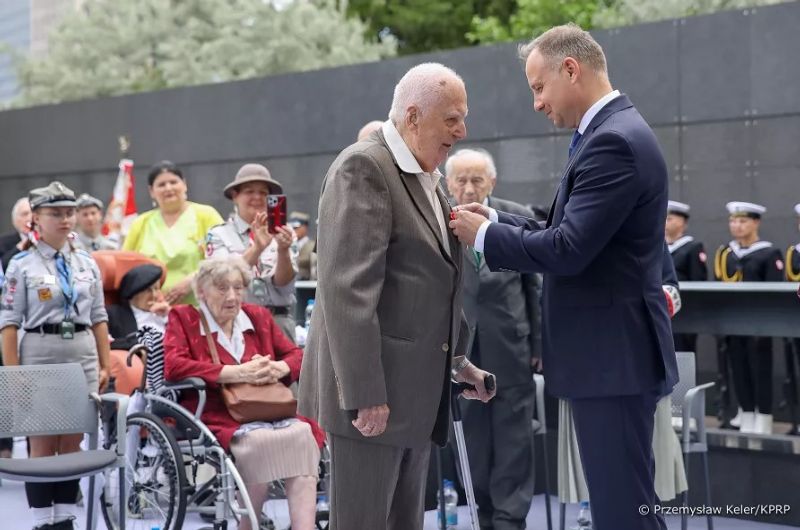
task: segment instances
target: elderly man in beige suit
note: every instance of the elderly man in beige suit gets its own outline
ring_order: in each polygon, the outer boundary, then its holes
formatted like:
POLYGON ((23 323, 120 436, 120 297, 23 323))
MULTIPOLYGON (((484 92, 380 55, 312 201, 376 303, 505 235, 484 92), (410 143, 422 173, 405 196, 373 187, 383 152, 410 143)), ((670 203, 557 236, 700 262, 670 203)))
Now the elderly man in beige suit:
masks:
POLYGON ((455 72, 439 64, 427 63, 411 68, 397 84, 388 120, 365 140, 348 147, 335 159, 324 180, 319 208, 319 285, 300 380, 299 413, 318 420, 328 433, 332 458, 330 523, 333 530, 422 530, 424 485, 432 440, 443 445, 449 433, 450 378, 475 384, 476 390, 464 392, 465 397, 487 401, 494 395, 483 387, 484 373, 465 359, 469 330, 463 324, 460 293, 462 248, 447 227, 451 207, 440 187, 438 168, 454 144, 466 136, 467 99, 463 81, 455 72))

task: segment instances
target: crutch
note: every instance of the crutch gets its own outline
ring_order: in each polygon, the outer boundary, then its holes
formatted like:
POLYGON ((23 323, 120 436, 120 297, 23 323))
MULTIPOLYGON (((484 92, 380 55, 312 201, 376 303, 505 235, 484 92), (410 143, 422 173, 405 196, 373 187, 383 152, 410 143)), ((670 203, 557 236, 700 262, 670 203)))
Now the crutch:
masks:
MULTIPOLYGON (((452 391, 451 408, 459 462, 461 470, 461 477, 466 496, 471 519, 471 530, 480 530, 476 504, 470 468, 464 436, 463 423, 460 408, 457 399, 463 391, 476 389, 473 385, 466 383, 461 383, 453 382, 451 387, 452 391)), ((488 392, 492 392, 495 388, 495 378, 493 374, 487 374, 484 379, 484 386, 488 392)), ((440 511, 445 509, 444 504, 441 500, 440 511)), ((440 482, 440 488, 443 488, 441 481, 440 482)), ((445 519, 440 516, 440 521, 445 519)))

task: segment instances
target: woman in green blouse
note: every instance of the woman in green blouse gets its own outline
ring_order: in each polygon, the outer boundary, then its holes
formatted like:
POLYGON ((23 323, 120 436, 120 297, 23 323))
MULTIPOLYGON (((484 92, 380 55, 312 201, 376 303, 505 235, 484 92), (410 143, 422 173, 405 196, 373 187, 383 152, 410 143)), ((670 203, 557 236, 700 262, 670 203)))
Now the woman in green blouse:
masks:
POLYGON ((166 266, 167 276, 162 288, 167 302, 172 305, 180 303, 196 303, 191 287, 191 281, 204 255, 204 245, 205 235, 211 227, 224 222, 221 216, 212 206, 190 202, 187 198, 188 189, 182 171, 170 161, 162 161, 151 169, 148 176, 149 192, 157 207, 142 214, 134 221, 124 242, 123 249, 135 251, 162 262, 166 266))

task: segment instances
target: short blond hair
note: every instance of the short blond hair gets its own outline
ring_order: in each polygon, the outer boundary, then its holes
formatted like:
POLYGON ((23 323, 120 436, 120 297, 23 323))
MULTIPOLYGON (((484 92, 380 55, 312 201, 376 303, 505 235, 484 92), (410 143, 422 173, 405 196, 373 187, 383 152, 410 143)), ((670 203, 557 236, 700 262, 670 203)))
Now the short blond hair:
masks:
POLYGON ((222 257, 212 257, 201 262, 199 268, 192 281, 192 286, 195 296, 199 298, 201 292, 205 290, 209 285, 220 285, 232 273, 240 273, 244 287, 247 288, 252 280, 252 274, 251 269, 241 256, 233 255, 222 257))
POLYGON ((597 73, 607 76, 607 64, 603 49, 589 33, 576 24, 570 23, 563 25, 555 26, 526 44, 519 45, 519 56, 525 63, 533 51, 538 51, 549 65, 553 68, 559 68, 565 58, 571 57, 581 64, 588 66, 597 73))

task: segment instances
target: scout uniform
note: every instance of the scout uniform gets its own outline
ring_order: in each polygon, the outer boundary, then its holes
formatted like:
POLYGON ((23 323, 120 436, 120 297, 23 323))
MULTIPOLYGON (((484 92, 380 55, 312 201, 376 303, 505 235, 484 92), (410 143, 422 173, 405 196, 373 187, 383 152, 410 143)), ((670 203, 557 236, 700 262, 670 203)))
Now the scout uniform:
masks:
MULTIPOLYGON (((68 363, 79 363, 82 367, 91 392, 98 392, 98 350, 92 326, 107 321, 101 278, 97 265, 88 253, 73 248, 70 240, 57 250, 40 239, 31 248, 15 255, 8 266, 0 307, 0 329, 11 326, 26 330, 19 344, 19 361, 22 365, 68 363)), ((78 487, 78 479, 45 484, 26 483, 26 494, 39 529, 72 528, 78 487)), ((33 211, 41 207, 76 207, 74 193, 59 182, 52 182, 48 187, 31 190, 29 197, 33 211)))
MULTIPOLYGON (((295 291, 295 279, 298 271, 297 262, 298 253, 296 242, 289 248, 294 276, 285 286, 276 286, 272 280, 278 260, 278 243, 274 238, 260 256, 256 265, 253 269, 253 277, 244 301, 267 307, 271 312, 276 322, 287 337, 295 340, 295 323, 293 309, 296 302, 295 291)), ((213 227, 209 230, 206 240, 206 258, 232 255, 242 255, 253 243, 253 237, 249 224, 236 213, 231 216, 227 222, 213 227)), ((280 194, 282 190, 281 184, 272 179, 265 167, 255 164, 246 164, 239 172, 234 180, 225 187, 225 196, 231 200, 231 191, 238 186, 247 182, 259 181, 268 183, 270 194, 280 194)))
MULTIPOLYGON (((752 337, 730 336, 726 340, 731 364, 734 386, 741 409, 741 432, 770 433, 772 428, 772 340, 768 337, 752 337)), ((782 252, 768 241, 758 241, 745 248, 734 240, 716 250, 714 265, 714 272, 716 280, 725 282, 756 281, 784 281, 784 265, 782 252)), ((760 205, 744 202, 729 202, 726 207, 731 216, 743 216, 758 219, 766 212, 766 208, 760 205)))
MULTIPOLYGON (((73 242, 75 247, 79 248, 88 252, 100 250, 114 250, 118 249, 118 245, 106 237, 101 234, 94 238, 85 233, 80 230, 76 230, 76 235, 73 242)), ((83 193, 76 200, 78 210, 88 207, 96 207, 102 212, 104 205, 102 201, 88 194, 83 193)))
MULTIPOLYGON (((51 363, 78 362, 82 365, 91 390, 98 391, 98 353, 91 327, 107 320, 100 273, 96 263, 86 251, 73 249, 68 241, 61 249, 54 249, 40 239, 33 247, 14 256, 8 268, 0 308, 0 329, 10 325, 27 331, 20 344, 20 363, 25 365, 51 363)), ((33 190, 30 194, 32 210, 44 206, 76 206, 74 194, 62 184, 54 182, 49 187, 33 190)))

